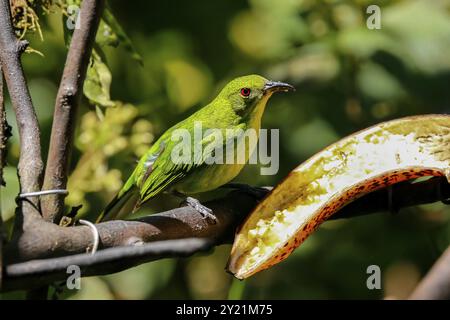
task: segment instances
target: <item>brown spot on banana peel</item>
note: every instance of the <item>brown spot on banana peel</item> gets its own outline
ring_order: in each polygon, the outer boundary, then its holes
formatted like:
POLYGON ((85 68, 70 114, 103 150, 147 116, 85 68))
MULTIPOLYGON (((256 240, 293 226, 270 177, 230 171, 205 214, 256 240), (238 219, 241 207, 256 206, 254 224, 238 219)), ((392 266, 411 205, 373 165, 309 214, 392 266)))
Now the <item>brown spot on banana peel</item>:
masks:
POLYGON ((450 179, 450 115, 424 115, 404 118, 382 123, 351 135, 331 145, 312 157, 292 171, 250 214, 236 235, 227 268, 237 278, 244 279, 285 259, 324 221, 348 203, 368 193, 399 182, 425 176, 445 176, 450 179))

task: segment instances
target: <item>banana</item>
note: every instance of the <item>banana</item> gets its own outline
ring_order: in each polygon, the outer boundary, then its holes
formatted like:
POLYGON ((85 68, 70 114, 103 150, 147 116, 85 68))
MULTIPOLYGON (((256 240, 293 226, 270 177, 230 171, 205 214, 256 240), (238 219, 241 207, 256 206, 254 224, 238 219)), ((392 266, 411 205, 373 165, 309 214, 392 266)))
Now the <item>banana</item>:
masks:
POLYGON ((408 117, 382 123, 350 135, 324 149, 294 169, 263 201, 259 203, 237 232, 227 267, 228 271, 240 280, 272 266, 287 258, 320 224, 348 203, 368 193, 399 182, 425 176, 443 176, 450 177, 450 115, 428 115, 408 117))

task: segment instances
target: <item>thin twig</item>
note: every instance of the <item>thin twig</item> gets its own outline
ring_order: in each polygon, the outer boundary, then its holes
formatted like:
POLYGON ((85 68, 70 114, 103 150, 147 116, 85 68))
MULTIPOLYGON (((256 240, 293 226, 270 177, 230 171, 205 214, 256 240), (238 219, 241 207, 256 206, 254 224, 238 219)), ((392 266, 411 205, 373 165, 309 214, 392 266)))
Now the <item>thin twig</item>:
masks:
POLYGON ((209 239, 192 238, 187 239, 159 241, 141 245, 111 248, 100 251, 93 255, 89 254, 79 254, 66 257, 41 260, 35 260, 6 266, 4 290, 14 290, 33 287, 39 287, 43 285, 67 279, 70 274, 66 273, 69 265, 79 266, 82 276, 104 275, 121 271, 143 263, 164 258, 185 257, 189 256, 195 253, 205 251, 211 248, 215 244, 209 239))
MULTIPOLYGON (((52 189, 66 189, 67 182, 69 163, 73 142, 73 138, 75 127, 75 120, 82 93, 83 84, 86 74, 101 15, 105 4, 105 0, 83 0, 81 6, 79 13, 80 17, 80 28, 74 30, 56 99, 54 113, 50 142, 44 181, 43 185, 45 190, 52 189)), ((42 212, 45 220, 58 222, 62 215, 64 210, 64 195, 55 194, 46 197, 42 202, 42 212)))

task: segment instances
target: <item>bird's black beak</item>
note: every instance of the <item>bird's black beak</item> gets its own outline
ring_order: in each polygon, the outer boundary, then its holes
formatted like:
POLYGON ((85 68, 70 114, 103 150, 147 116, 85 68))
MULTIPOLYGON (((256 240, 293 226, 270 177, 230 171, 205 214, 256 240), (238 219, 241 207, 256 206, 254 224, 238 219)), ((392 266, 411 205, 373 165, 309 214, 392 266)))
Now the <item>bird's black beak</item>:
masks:
POLYGON ((285 91, 295 91, 295 87, 289 84, 282 82, 272 81, 268 81, 265 85, 263 89, 264 93, 270 92, 285 91))

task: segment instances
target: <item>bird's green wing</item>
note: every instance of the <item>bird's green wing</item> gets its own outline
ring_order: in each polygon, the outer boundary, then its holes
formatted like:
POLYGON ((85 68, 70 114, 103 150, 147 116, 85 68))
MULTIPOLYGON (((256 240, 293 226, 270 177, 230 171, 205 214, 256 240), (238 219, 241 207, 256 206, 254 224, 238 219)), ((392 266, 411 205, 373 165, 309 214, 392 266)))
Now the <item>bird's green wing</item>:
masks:
MULTIPOLYGON (((171 141, 165 140, 161 143, 165 145, 164 149, 153 162, 149 161, 150 166, 146 165, 145 174, 139 178, 137 184, 140 189, 140 200, 138 206, 150 199, 185 177, 191 172, 204 164, 204 160, 202 154, 200 158, 194 159, 192 156, 192 161, 174 161, 171 154, 175 143, 171 141)), ((203 144, 208 140, 207 137, 200 142, 203 144)))
MULTIPOLYGON (((110 203, 100 216, 99 221, 105 218, 111 219, 116 217, 126 203, 132 199, 136 202, 135 209, 139 208, 142 204, 166 189, 170 186, 175 184, 184 178, 199 167, 206 165, 208 157, 218 149, 225 150, 225 145, 231 142, 220 139, 216 139, 213 133, 207 135, 201 139, 200 145, 201 151, 193 161, 184 162, 180 163, 172 160, 171 155, 174 147, 177 142, 171 141, 171 129, 158 140, 140 160, 134 171, 117 195, 110 203)), ((234 128, 239 131, 241 126, 234 128)), ((230 139, 237 139, 236 135, 230 139)))
MULTIPOLYGON (((200 150, 196 155, 192 155, 192 161, 174 161, 171 154, 176 143, 167 138, 163 139, 164 148, 154 161, 149 161, 151 167, 147 166, 145 173, 138 178, 137 185, 140 190, 140 200, 138 206, 163 191, 170 186, 178 182, 195 170, 200 167, 206 165, 205 162, 215 150, 223 148, 227 142, 222 139, 218 139, 213 132, 211 132, 202 138, 199 144, 200 150)), ((195 147, 191 145, 192 151, 195 147)))

